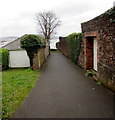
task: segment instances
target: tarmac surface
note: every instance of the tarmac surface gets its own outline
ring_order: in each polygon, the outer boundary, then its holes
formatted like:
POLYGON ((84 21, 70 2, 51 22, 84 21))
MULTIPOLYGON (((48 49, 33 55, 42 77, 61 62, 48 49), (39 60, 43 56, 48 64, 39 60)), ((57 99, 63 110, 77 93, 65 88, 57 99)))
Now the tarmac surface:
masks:
POLYGON ((86 78, 85 72, 82 68, 78 66, 73 63, 61 53, 51 53, 47 60, 43 66, 40 77, 36 85, 32 90, 29 95, 24 101, 20 108, 15 112, 12 118, 112 118, 113 116, 113 93, 109 90, 105 88, 102 86, 97 85, 95 80, 91 78, 87 77, 86 78))

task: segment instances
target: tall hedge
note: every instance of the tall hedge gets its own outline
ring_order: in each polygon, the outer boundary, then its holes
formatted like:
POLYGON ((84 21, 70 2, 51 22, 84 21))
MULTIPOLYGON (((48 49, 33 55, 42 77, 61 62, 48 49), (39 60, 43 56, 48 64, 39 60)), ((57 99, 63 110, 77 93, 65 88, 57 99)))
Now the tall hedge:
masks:
POLYGON ((2 70, 5 70, 9 68, 9 51, 6 49, 0 48, 0 66, 2 70))
POLYGON ((45 43, 46 44, 44 39, 40 36, 39 35, 29 34, 30 35, 26 35, 21 38, 21 43, 20 41, 21 48, 24 48, 26 50, 30 60, 30 66, 33 66, 33 62, 34 54, 37 53, 39 48, 44 47, 45 47, 45 43))
POLYGON ((71 60, 75 63, 77 63, 79 57, 80 51, 82 40, 82 33, 73 33, 67 36, 67 42, 69 50, 69 56, 71 60))

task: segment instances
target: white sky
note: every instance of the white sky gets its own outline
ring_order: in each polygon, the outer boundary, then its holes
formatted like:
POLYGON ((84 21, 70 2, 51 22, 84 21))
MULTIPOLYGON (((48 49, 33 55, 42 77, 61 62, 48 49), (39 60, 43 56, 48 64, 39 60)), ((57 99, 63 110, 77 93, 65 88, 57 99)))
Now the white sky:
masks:
POLYGON ((39 12, 50 10, 51 10, 59 17, 62 22, 61 25, 57 31, 57 36, 66 36, 74 32, 81 32, 81 23, 89 20, 103 13, 107 10, 114 6, 113 5, 114 0, 0 0, 0 28, 1 26, 0 33, 0 37, 14 36, 18 36, 19 37, 25 34, 36 34, 37 32, 37 25, 35 19, 35 14, 39 12))

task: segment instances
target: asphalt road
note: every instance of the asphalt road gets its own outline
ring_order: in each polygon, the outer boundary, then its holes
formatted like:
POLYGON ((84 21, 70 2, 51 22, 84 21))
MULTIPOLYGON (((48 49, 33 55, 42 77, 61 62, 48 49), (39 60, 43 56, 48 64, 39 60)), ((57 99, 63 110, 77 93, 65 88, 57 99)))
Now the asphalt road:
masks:
POLYGON ((92 79, 85 76, 85 71, 81 68, 73 63, 67 58, 60 53, 51 53, 44 65, 41 71, 40 79, 38 81, 35 88, 31 91, 29 95, 24 101, 21 107, 14 113, 13 118, 112 118, 113 116, 113 93, 111 92, 107 89, 101 86, 97 85, 95 81, 92 79))

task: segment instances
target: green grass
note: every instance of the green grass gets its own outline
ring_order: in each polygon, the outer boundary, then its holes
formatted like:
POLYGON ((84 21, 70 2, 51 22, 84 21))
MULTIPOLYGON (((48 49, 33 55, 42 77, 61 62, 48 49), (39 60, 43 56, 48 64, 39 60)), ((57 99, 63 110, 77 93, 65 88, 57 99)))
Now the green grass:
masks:
POLYGON ((0 120, 2 117, 2 72, 0 72, 0 120))
POLYGON ((20 105, 23 101, 26 96, 28 95, 30 90, 34 87, 36 82, 38 78, 38 71, 33 71, 29 68, 30 69, 11 69, 4 71, 3 70, 2 79, 2 94, 3 92, 2 97, 3 95, 2 100, 2 118, 8 118, 12 116, 12 115, 20 105))
POLYGON ((50 50, 51 53, 60 53, 60 51, 56 49, 57 50, 53 49, 55 50, 50 50))

